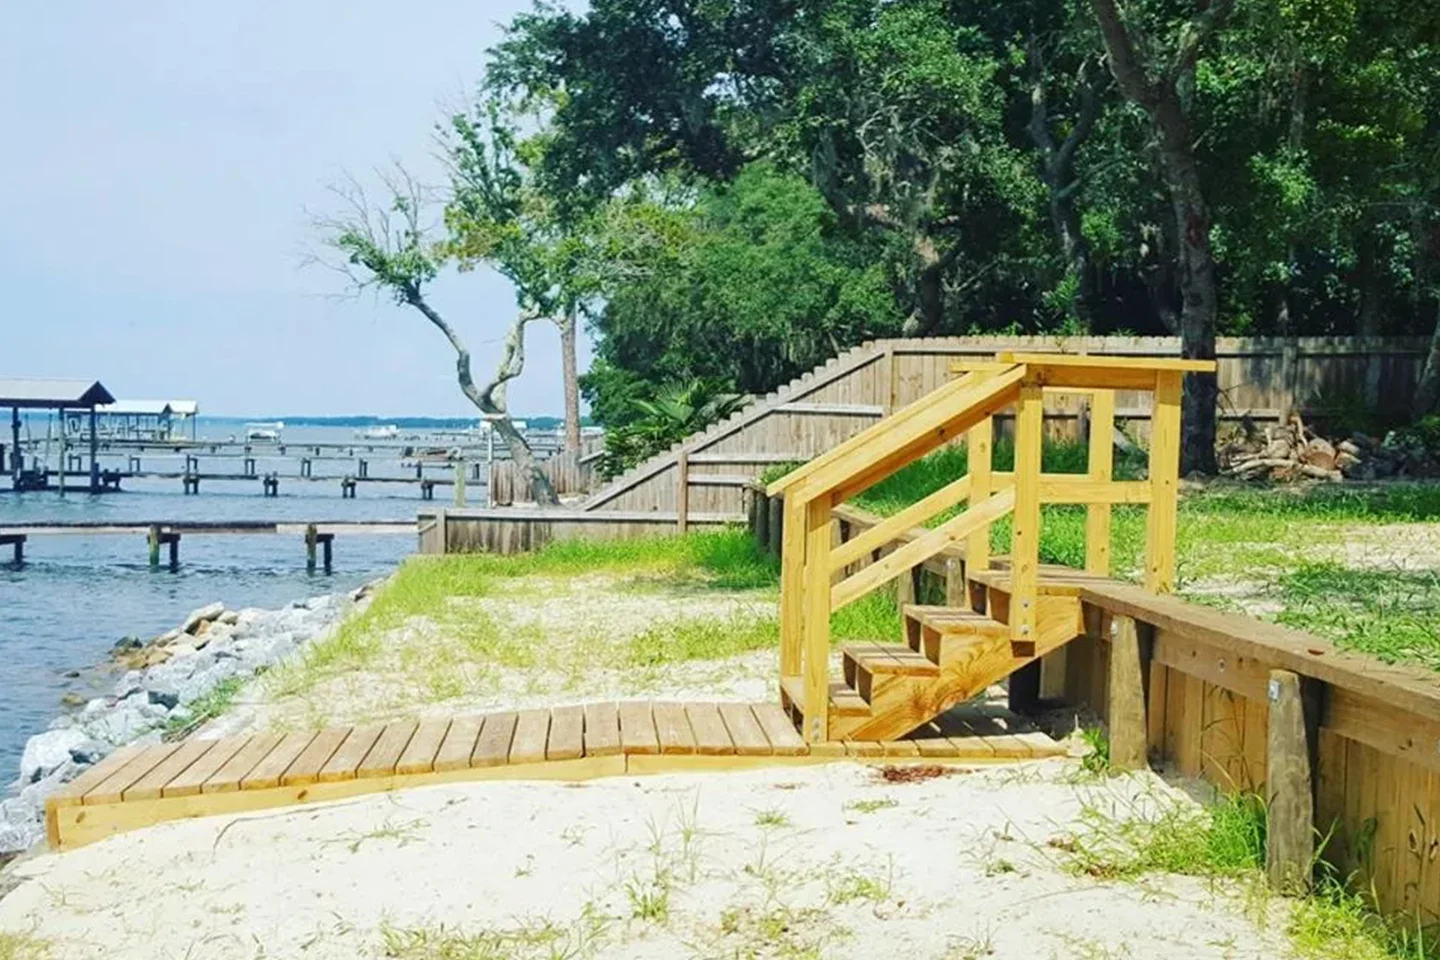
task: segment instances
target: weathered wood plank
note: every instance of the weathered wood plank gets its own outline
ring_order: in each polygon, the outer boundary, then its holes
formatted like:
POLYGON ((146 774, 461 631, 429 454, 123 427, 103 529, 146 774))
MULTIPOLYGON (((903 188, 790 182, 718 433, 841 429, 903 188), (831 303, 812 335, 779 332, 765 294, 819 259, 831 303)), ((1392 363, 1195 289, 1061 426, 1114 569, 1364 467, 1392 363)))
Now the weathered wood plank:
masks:
POLYGON ((618 710, 621 747, 626 754, 659 754, 660 747, 650 703, 641 701, 626 701, 619 704, 618 710))
POLYGON ((696 741, 696 752, 702 755, 722 755, 734 753, 734 744, 722 719, 716 704, 710 703, 690 703, 684 708, 696 741))
POLYGON ((301 785, 314 782, 319 779, 320 772, 351 733, 351 728, 328 728, 318 732, 307 746, 283 774, 281 778, 281 786, 301 785))
MULTIPOLYGON (((551 724, 551 715, 548 709, 523 710, 517 716, 513 738, 510 745, 509 763, 520 764, 541 762, 545 760, 551 724)), ((485 732, 482 732, 481 743, 485 743, 491 722, 487 719, 485 732)), ((477 745, 477 754, 481 751, 477 745)))
POLYGON ((553 761, 575 759, 584 756, 584 710, 578 706, 555 707, 551 713, 550 733, 546 751, 546 758, 553 761))
POLYGON ((416 774, 432 770, 434 756, 448 729, 449 720, 433 720, 418 724, 413 721, 397 721, 386 724, 380 736, 357 770, 357 779, 388 775, 393 772, 400 774, 416 774))
POLYGON ((720 715, 735 746, 736 755, 767 755, 771 753, 770 743, 748 704, 730 703, 719 704, 720 715))
POLYGON ((471 763, 471 759, 484 719, 481 715, 453 718, 434 758, 433 771, 444 772, 467 768, 471 763))
POLYGON ((481 717, 481 728, 477 734, 468 758, 468 765, 472 767, 498 766, 507 763, 518 723, 518 713, 507 711, 481 717))
POLYGON ((803 740, 786 714, 777 704, 771 703, 754 704, 753 711, 756 719, 770 743, 771 751, 776 755, 804 755, 807 751, 803 740))
POLYGON ((1109 700, 1107 713, 1110 735, 1110 764, 1115 769, 1125 771, 1145 769, 1147 765, 1147 727, 1141 646, 1136 623, 1132 618, 1121 616, 1112 618, 1108 686, 1109 700))
POLYGON ((294 732, 283 735, 279 743, 241 779, 240 786, 242 790, 266 789, 280 786, 284 773, 305 750, 317 734, 312 731, 294 732))
POLYGON ((192 796, 201 793, 204 784, 250 741, 251 736, 243 735, 215 740, 210 750, 162 787, 162 797, 192 796))
POLYGON ((203 794, 234 792, 240 790, 242 779, 282 741, 282 735, 272 732, 258 734, 253 737, 209 778, 204 783, 201 790, 203 794))
POLYGON ((134 756, 103 781, 84 795, 83 804, 120 803, 124 791, 134 784, 178 749, 179 744, 166 744, 146 748, 134 756))
POLYGON ((121 747, 65 785, 48 799, 47 803, 52 807, 81 805, 85 794, 96 788, 142 753, 145 748, 137 745, 121 747))
POLYGON ((662 754, 686 755, 696 753, 695 737, 685 713, 685 705, 678 703, 656 702, 653 707, 654 721, 662 754))
POLYGON ((615 703, 593 703, 584 705, 584 733, 585 755, 589 757, 614 755, 622 753, 619 727, 618 708, 615 703))
POLYGON ((384 731, 384 727, 377 725, 353 728, 331 757, 320 770, 317 778, 318 782, 336 782, 355 778, 358 770, 384 731))
POLYGON ((181 743, 178 748, 123 792, 123 799, 127 801, 154 799, 162 796, 164 787, 212 749, 216 742, 190 739, 181 743))

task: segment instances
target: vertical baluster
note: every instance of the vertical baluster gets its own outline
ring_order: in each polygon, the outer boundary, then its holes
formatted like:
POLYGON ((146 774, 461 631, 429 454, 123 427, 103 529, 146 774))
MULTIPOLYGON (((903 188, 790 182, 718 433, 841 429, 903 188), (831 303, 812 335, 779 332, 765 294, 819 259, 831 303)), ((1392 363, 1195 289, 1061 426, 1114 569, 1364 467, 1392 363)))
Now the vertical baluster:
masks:
MULTIPOLYGON (((1108 482, 1113 479, 1113 439, 1115 416, 1115 394, 1113 390, 1101 389, 1095 391, 1091 399, 1090 422, 1090 435, 1088 441, 1088 476, 1091 481, 1108 482)), ((1092 503, 1087 505, 1086 532, 1086 571, 1108 577, 1111 571, 1112 509, 1109 503, 1092 503)))
POLYGON ((1040 481, 1043 432, 1043 392, 1041 384, 1026 382, 1021 388, 1016 425, 1014 476, 1016 493, 1011 550, 1011 585, 1012 589, 1010 619, 1013 650, 1017 656, 1028 656, 1033 653, 1037 632, 1040 514, 1040 481))
POLYGON ((1178 478, 1181 436, 1181 393, 1182 373, 1175 371, 1162 371, 1157 374, 1150 441, 1149 480, 1151 487, 1151 502, 1148 511, 1145 588, 1158 593, 1173 592, 1175 576, 1175 542, 1177 527, 1178 478))

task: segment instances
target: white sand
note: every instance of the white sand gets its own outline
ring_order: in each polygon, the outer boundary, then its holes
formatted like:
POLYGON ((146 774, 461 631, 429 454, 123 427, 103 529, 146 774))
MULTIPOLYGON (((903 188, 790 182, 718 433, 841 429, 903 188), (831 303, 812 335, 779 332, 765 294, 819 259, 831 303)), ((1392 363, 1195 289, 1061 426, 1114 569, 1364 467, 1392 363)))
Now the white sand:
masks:
POLYGON ((301 958, 320 960, 386 956, 383 928, 436 928, 477 934, 524 930, 534 939, 546 920, 560 939, 454 956, 649 958, 701 957, 948 958, 1153 958, 1289 956, 1279 920, 1260 926, 1238 897, 1196 880, 1155 876, 1136 883, 1102 883, 1065 872, 1064 854, 1046 842, 1073 829, 1082 802, 1169 792, 1149 774, 1089 786, 1073 784, 1074 761, 1049 761, 1014 767, 994 767, 914 784, 884 784, 872 769, 846 763, 742 773, 611 779, 584 784, 488 783, 418 789, 322 807, 159 825, 61 855, 44 855, 18 867, 26 881, 0 904, 0 930, 31 933, 54 942, 56 958, 125 960, 301 958), (669 878, 668 918, 636 919, 636 903, 655 900, 669 878), (851 804, 874 799, 896 804, 867 812, 851 804))

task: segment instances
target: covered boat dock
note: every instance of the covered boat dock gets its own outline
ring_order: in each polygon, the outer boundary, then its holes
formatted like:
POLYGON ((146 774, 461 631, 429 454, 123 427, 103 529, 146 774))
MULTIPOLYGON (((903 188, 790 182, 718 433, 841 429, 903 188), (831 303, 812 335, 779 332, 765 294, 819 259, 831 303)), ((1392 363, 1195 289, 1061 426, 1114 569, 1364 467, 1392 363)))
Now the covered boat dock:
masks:
MULTIPOLYGON (((37 469, 34 465, 27 469, 21 442, 21 411, 45 410, 58 412, 61 421, 58 489, 63 493, 65 489, 65 432, 63 424, 67 414, 82 414, 88 411, 90 456, 88 489, 93 494, 101 491, 101 479, 98 460, 98 437, 96 429, 96 407, 115 403, 115 398, 99 381, 74 379, 0 376, 0 411, 9 406, 11 413, 11 442, 8 469, 15 490, 50 489, 48 470, 37 469)), ((0 464, 4 464, 4 446, 0 443, 0 464)))

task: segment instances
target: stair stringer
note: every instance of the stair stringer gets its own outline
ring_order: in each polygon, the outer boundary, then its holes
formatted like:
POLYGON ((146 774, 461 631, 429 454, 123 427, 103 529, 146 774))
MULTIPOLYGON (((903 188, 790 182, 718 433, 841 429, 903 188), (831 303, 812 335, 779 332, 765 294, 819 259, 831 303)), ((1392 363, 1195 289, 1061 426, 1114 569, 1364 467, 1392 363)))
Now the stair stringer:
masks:
POLYGON ((1039 598, 1038 633, 1034 653, 1023 657, 1014 655, 1009 636, 979 633, 941 666, 939 674, 933 678, 896 676, 873 688, 870 716, 831 717, 831 739, 892 740, 904 735, 955 706, 974 697, 1031 662, 1058 649, 1085 633, 1079 598, 1065 596, 1043 596, 1039 598))

